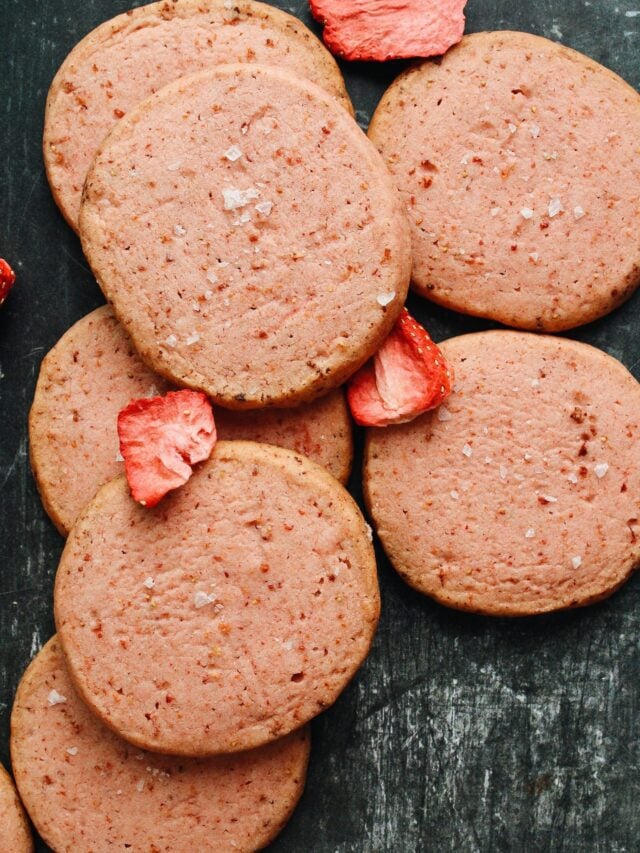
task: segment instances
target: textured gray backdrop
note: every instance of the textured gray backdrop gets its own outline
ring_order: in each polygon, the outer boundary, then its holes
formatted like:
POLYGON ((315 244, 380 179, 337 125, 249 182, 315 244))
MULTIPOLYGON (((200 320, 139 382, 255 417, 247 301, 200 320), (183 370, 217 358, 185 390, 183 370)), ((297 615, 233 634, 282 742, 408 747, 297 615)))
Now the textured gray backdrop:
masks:
MULTIPOLYGON (((640 632, 640 584, 636 578, 606 603, 583 611, 520 621, 490 620, 449 612, 406 588, 378 553, 384 612, 371 657, 337 704, 313 725, 314 744, 307 788, 299 808, 273 850, 357 853, 368 851, 640 851, 640 773, 638 636, 640 632)), ((14 263, 20 281, 0 315, 0 760, 7 762, 10 707, 17 682, 28 661, 53 632, 52 585, 62 542, 42 510, 29 469, 26 420, 41 358, 71 324, 104 301, 83 259, 78 241, 56 210, 45 180, 40 149, 44 104, 49 83, 69 49, 95 25, 129 7, 129 0, 0 0, 0 252, 14 263)), ((640 88, 640 0, 469 0, 467 30, 522 29, 559 40, 597 59, 640 88)), ((571 334, 607 350, 640 376, 640 293, 612 316, 571 334)), ((363 128, 385 87, 404 65, 395 62, 382 67, 345 65, 347 82, 363 128)), ((436 340, 491 324, 461 317, 411 297, 410 308, 428 326, 436 340)), ((303 1, 274 3, 302 18, 318 32, 303 1)), ((357 467, 353 490, 359 495, 357 467)))

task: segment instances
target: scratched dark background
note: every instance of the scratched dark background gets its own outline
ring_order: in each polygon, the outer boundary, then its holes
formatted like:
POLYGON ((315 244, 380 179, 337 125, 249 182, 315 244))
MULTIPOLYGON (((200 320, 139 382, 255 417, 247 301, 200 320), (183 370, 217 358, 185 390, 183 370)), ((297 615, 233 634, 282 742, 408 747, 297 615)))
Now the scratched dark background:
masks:
MULTIPOLYGON (((608 602, 582 611, 520 621, 492 620, 449 612, 406 588, 378 553, 384 610, 374 648, 362 671, 333 708, 313 724, 314 744, 307 788, 297 812, 272 849, 278 851, 368 851, 640 851, 640 771, 639 690, 640 582, 636 577, 608 602)), ((41 507, 28 463, 27 416, 41 358, 71 324, 104 301, 87 267, 78 241, 56 210, 45 180, 40 147, 46 93, 54 73, 72 46, 98 23, 129 8, 130 0, 0 0, 0 253, 14 265, 20 281, 0 314, 0 761, 8 762, 9 715, 15 688, 28 661, 53 632, 52 587, 62 542, 41 507)), ((592 56, 640 88, 640 0, 469 0, 467 30, 522 29, 559 40, 592 56)), ((614 314, 572 334, 606 350, 640 375, 640 293, 614 314)), ((346 78, 362 127, 401 63, 378 67, 360 64, 345 67, 346 78)), ((487 328, 487 322, 466 319, 412 297, 410 307, 439 340, 459 332, 487 328)), ((317 31, 302 0, 275 4, 299 16, 317 31)), ((359 494, 357 465, 353 491, 359 494)), ((0 838, 0 853, 9 840, 0 838)))

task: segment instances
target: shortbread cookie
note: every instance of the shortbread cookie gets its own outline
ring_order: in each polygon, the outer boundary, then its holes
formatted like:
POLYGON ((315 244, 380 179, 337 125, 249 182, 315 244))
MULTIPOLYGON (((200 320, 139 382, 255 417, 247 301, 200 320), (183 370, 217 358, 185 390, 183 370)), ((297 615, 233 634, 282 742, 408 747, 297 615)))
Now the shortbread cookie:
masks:
POLYGON ((3 853, 32 853, 34 847, 28 822, 11 778, 0 763, 0 835, 3 853))
POLYGON ((94 853, 129 849, 137 851, 253 851, 262 848, 278 834, 291 815, 304 787, 309 751, 309 734, 306 728, 275 743, 247 753, 210 759, 178 759, 141 752, 116 736, 90 713, 71 684, 57 638, 53 638, 32 662, 20 684, 13 709, 11 748, 17 783, 28 810, 42 838, 58 853, 77 853, 90 850, 94 853))
POLYGON ((630 296, 640 282, 640 238, 637 222, 640 206, 640 95, 612 72, 573 50, 530 34, 511 32, 490 32, 467 36, 438 63, 426 62, 402 74, 384 95, 368 132, 395 176, 409 212, 413 239, 413 285, 419 293, 447 307, 521 328, 555 331, 578 326, 606 314, 630 296))
POLYGON ((82 190, 87 172, 100 144, 115 123, 140 102, 173 80, 204 70, 221 63, 238 62, 271 64, 286 68, 296 75, 313 81, 330 93, 348 110, 353 111, 340 72, 332 57, 315 36, 296 18, 269 5, 249 0, 171 0, 146 5, 117 16, 96 28, 74 47, 54 78, 47 100, 44 136, 44 156, 48 178, 56 201, 69 224, 76 230, 82 190))
POLYGON ((640 385, 619 362, 598 350, 578 342, 523 333, 497 331, 456 337, 441 346, 456 375, 456 389, 444 407, 405 425, 369 431, 365 470, 365 496, 379 536, 393 565, 410 585, 451 607, 492 615, 519 616, 591 604, 611 594, 627 579, 640 560, 640 385))
POLYGON ((156 509, 144 509, 132 501, 124 478, 104 486, 74 526, 61 560, 55 587, 55 618, 73 680, 93 711, 124 738, 141 747, 170 754, 201 755, 225 753, 252 748, 286 735, 331 705, 358 668, 369 650, 380 610, 374 553, 362 516, 348 493, 323 468, 287 450, 253 442, 218 442, 211 457, 182 488, 168 495, 156 509))
MULTIPOLYGON (((33 471, 46 510, 62 535, 67 535, 81 510, 94 496, 100 486, 122 473, 124 468, 119 450, 116 424, 118 413, 133 400, 165 393, 169 388, 166 382, 144 366, 109 308, 103 306, 80 320, 67 332, 43 360, 29 419, 30 453, 33 471)), ((218 438, 251 440, 283 446, 304 454, 325 467, 343 483, 349 478, 353 448, 351 423, 342 390, 337 390, 314 402, 294 409, 265 410, 241 413, 215 408, 215 418, 218 438)))
POLYGON ((235 409, 293 405, 313 399, 338 386, 375 351, 392 327, 405 298, 410 272, 410 235, 400 197, 378 153, 345 110, 321 89, 284 71, 261 66, 229 65, 172 83, 128 114, 105 141, 88 177, 80 221, 83 248, 105 294, 145 362, 167 378, 210 395, 216 403, 235 409))
POLYGON ((68 534, 80 512, 93 497, 99 487, 124 471, 119 445, 116 424, 118 412, 135 399, 163 394, 170 389, 165 380, 150 371, 138 357, 131 343, 108 307, 104 306, 86 316, 70 328, 43 360, 29 419, 30 458, 35 477, 45 509, 62 535, 68 534))

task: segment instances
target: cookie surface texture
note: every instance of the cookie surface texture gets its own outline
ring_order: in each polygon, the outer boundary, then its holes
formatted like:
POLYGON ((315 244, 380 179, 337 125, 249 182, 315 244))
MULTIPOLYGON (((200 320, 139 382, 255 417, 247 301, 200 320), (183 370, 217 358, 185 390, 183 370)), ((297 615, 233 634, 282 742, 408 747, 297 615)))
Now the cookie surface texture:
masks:
POLYGON ((11 753, 19 788, 32 818, 43 839, 58 853, 76 853, 89 850, 101 853, 117 849, 152 850, 183 853, 194 850, 253 851, 262 848, 278 834, 290 816, 304 788, 309 750, 309 734, 306 728, 260 750, 212 759, 179 759, 145 753, 130 746, 97 721, 80 699, 69 677, 58 641, 54 636, 31 663, 19 686, 12 715, 11 753))
POLYGON ((332 704, 366 657, 377 623, 379 604, 375 559, 362 516, 350 496, 323 468, 287 450, 253 442, 218 442, 211 457, 182 488, 166 497, 158 507, 147 511, 132 501, 124 478, 104 486, 71 531, 55 581, 55 618, 74 682, 92 709, 122 736, 140 747, 171 754, 208 755, 252 748, 287 734, 332 704))
POLYGON ((163 379, 150 371, 138 357, 130 341, 108 307, 104 306, 84 317, 68 330, 43 360, 29 420, 30 455, 33 470, 45 508, 60 532, 66 536, 81 510, 94 497, 97 488, 125 471, 120 455, 116 423, 118 412, 135 399, 163 394, 170 388, 163 379))
POLYGON ((640 280, 640 238, 635 224, 640 206, 640 95, 612 72, 575 51, 533 35, 511 32, 471 34, 447 53, 440 63, 426 62, 400 76, 387 91, 372 120, 369 135, 384 156, 405 199, 411 222, 414 255, 413 284, 418 293, 448 308, 530 330, 558 331, 587 323, 611 311, 633 293, 640 280))
POLYGON ((315 398, 340 384, 372 354, 390 330, 404 300, 410 271, 410 236, 400 197, 378 153, 348 114, 318 87, 273 68, 236 64, 172 83, 127 116, 106 140, 89 176, 81 216, 82 246, 104 291, 145 363, 179 384, 208 393, 216 403, 235 409, 295 405, 315 398))
POLYGON ((0 836, 4 853, 32 853, 34 847, 28 822, 22 806, 20 802, 12 779, 0 763, 0 836))
POLYGON ((353 459, 353 427, 343 389, 336 389, 315 401, 291 409, 265 409, 242 412, 227 410, 217 406, 214 411, 218 438, 224 440, 247 440, 287 448, 305 456, 323 467, 342 484, 346 484, 350 476, 353 459))
POLYGON ((612 593, 627 579, 640 560, 640 523, 637 516, 640 493, 640 385, 618 361, 589 346, 573 341, 516 332, 496 331, 456 337, 441 346, 456 375, 456 389, 444 406, 405 425, 368 431, 365 471, 366 500, 383 545, 397 571, 412 586, 448 606, 491 615, 520 616, 590 604, 612 593))
POLYGON ((178 0, 174 2, 157 2, 131 10, 100 25, 74 47, 53 80, 47 100, 43 148, 48 179, 57 203, 68 222, 76 230, 82 190, 87 172, 99 146, 112 127, 137 104, 173 80, 223 63, 238 62, 273 64, 286 68, 296 75, 313 81, 330 93, 348 110, 352 109, 340 72, 333 58, 316 37, 297 18, 265 4, 241 0, 231 3, 217 0, 178 0))

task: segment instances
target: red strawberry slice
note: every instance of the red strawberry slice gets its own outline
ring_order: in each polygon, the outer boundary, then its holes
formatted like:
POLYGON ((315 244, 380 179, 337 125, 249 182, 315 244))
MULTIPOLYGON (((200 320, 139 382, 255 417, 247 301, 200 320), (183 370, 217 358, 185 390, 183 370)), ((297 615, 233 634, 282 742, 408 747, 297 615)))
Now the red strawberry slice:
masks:
POLYGON ((3 303, 14 283, 16 278, 14 271, 5 260, 0 258, 0 306, 3 303))
POLYGON ((463 12, 467 0, 310 0, 311 11, 316 19, 325 25, 323 37, 326 45, 333 53, 345 59, 385 61, 389 59, 440 56, 461 39, 464 31, 465 18, 463 12))
POLYGON ((126 474, 133 498, 144 506, 153 507, 170 491, 186 483, 193 473, 190 466, 209 458, 217 439, 211 404, 206 395, 200 392, 182 390, 161 396, 133 401, 118 414, 118 430, 121 454, 124 458, 126 474))
POLYGON ((437 407, 450 395, 453 382, 453 372, 439 348, 434 344, 426 331, 404 308, 392 331, 373 358, 351 378, 347 391, 347 397, 351 411, 356 423, 365 426, 382 426, 410 421, 424 412, 437 407))

